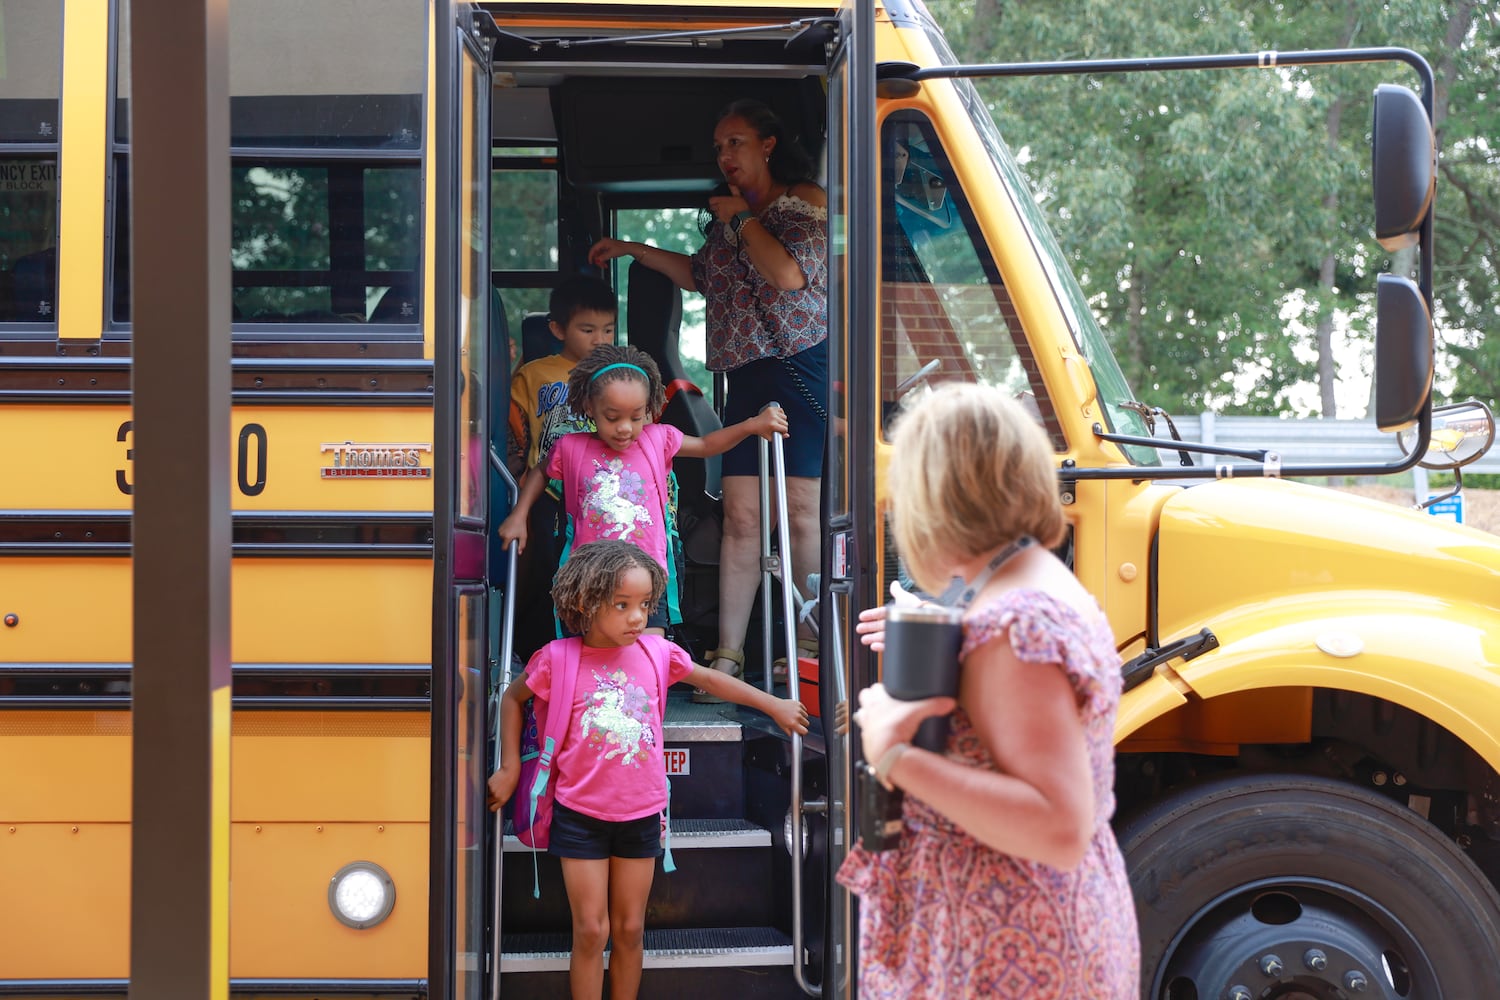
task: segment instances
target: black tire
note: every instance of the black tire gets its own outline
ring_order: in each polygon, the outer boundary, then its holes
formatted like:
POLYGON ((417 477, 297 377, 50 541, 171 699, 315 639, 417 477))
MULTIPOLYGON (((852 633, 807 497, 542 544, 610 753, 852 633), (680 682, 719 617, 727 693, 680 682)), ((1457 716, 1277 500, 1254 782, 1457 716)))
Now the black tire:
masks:
POLYGON ((1231 997, 1469 1000, 1500 995, 1500 897, 1485 876, 1444 834, 1415 813, 1381 797, 1337 781, 1298 775, 1239 775, 1187 788, 1155 803, 1123 825, 1118 835, 1129 873, 1142 939, 1142 995, 1145 1000, 1219 1000, 1231 997), (1365 979, 1363 989, 1350 988, 1351 972, 1365 979))

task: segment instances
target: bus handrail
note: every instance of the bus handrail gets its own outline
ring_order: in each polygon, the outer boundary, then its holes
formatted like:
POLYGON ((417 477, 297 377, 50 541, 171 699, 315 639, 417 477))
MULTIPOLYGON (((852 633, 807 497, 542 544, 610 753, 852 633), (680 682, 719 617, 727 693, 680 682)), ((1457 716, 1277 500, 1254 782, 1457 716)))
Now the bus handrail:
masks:
MULTIPOLYGON (((492 849, 491 920, 492 929, 489 962, 491 1000, 500 1000, 501 924, 500 919, 504 836, 502 816, 497 810, 494 814, 494 832, 492 849)), ((503 606, 500 656, 501 674, 506 686, 511 682, 511 664, 513 656, 513 634, 517 572, 517 552, 514 544, 508 548, 505 591, 503 606)), ((503 480, 512 508, 520 496, 518 483, 494 448, 490 445, 488 452, 490 466, 503 480)), ((499 769, 501 750, 501 715, 496 702, 492 697, 495 748, 492 772, 499 769)))
MULTIPOLYGON (((785 648, 788 667, 788 696, 800 702, 800 680, 797 659, 796 630, 799 617, 794 605, 794 586, 791 581, 790 524, 788 509, 783 434, 773 433, 770 443, 760 439, 761 538, 762 542, 762 593, 768 597, 773 567, 779 571, 785 648), (769 520, 767 516, 770 496, 766 458, 769 449, 776 484, 777 550, 774 560, 771 555, 769 520)), ((804 804, 802 798, 802 774, 803 740, 794 730, 791 734, 790 845, 792 884, 792 969, 796 983, 808 996, 821 997, 821 986, 809 984, 804 967, 803 880, 804 804)), ((765 671, 764 685, 769 694, 773 688, 772 670, 771 617, 767 610, 763 615, 765 671)))

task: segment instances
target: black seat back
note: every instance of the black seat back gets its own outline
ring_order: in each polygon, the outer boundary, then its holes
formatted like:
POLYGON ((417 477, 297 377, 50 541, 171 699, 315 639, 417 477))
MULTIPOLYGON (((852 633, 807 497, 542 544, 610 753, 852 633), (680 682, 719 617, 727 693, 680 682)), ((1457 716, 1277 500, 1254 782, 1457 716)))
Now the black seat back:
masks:
POLYGON ((525 314, 522 320, 521 345, 522 351, 522 365, 561 352, 561 342, 551 333, 548 314, 544 312, 530 312, 525 314))
POLYGON ((54 321, 56 315, 57 247, 50 247, 18 258, 11 267, 12 295, 10 318, 16 321, 45 323, 54 321))
POLYGON ((371 312, 368 323, 417 323, 421 321, 420 302, 416 293, 417 283, 415 274, 411 272, 392 272, 391 282, 371 312))
MULTIPOLYGON (((703 391, 689 379, 681 359, 680 330, 682 315, 681 292, 670 278, 636 261, 630 265, 628 276, 627 327, 631 343, 651 356, 659 367, 667 393, 667 403, 662 415, 662 421, 678 428, 686 435, 701 437, 721 427, 721 422, 703 391)), ((685 504, 702 493, 717 497, 719 490, 719 458, 704 460, 680 459, 674 463, 685 504)))

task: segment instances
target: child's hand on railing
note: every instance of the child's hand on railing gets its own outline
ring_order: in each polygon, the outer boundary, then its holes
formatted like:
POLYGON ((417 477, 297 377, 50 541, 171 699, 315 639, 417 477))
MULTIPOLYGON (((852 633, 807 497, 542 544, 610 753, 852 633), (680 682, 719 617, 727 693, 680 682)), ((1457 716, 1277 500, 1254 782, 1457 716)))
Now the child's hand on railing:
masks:
POLYGON ((519 780, 519 764, 512 766, 503 765, 489 777, 487 784, 487 804, 491 811, 498 811, 513 795, 519 780))
POLYGON ((809 728, 809 716, 806 708, 799 700, 785 699, 777 699, 774 708, 767 713, 777 725, 789 734, 806 735, 809 728))
POLYGON ((503 543, 503 548, 509 549, 514 541, 516 555, 523 553, 528 536, 527 518, 523 516, 517 516, 518 512, 506 517, 497 528, 497 534, 503 543))
POLYGON ((773 434, 779 433, 785 436, 789 436, 787 419, 784 411, 780 406, 773 403, 766 406, 752 421, 752 426, 755 434, 768 440, 772 439, 773 434))

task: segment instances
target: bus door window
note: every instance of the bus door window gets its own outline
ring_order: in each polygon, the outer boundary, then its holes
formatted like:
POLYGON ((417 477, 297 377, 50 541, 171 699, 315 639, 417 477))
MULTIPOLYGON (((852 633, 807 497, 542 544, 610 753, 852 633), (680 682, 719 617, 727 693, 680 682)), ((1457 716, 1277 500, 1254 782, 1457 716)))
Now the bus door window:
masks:
MULTIPOLYGON (((491 161, 491 278, 502 302, 509 332, 516 345, 516 365, 554 351, 555 342, 546 326, 545 318, 550 292, 559 279, 559 198, 560 180, 556 145, 496 146, 491 161), (528 326, 526 316, 534 317, 528 326)), ((499 128, 504 101, 497 96, 495 114, 499 128)))
POLYGON ((900 397, 921 385, 957 380, 1001 384, 1023 399, 1060 445, 1061 437, 1009 293, 1002 280, 929 121, 917 112, 902 110, 885 121, 882 134, 883 202, 881 317, 881 400, 887 421, 899 406, 900 397))
MULTIPOLYGON (((230 5, 231 248, 233 319, 240 336, 253 335, 254 324, 271 324, 277 336, 291 326, 316 326, 315 339, 369 338, 378 326, 393 340, 421 338, 422 148, 426 16, 420 5, 385 3, 353 22, 338 11, 281 0, 235 0, 230 5)), ((114 207, 112 316, 116 324, 129 323, 129 7, 121 4, 112 186, 114 207)))
MULTIPOLYGON (((704 237, 702 226, 704 197, 699 195, 697 204, 681 207, 623 207, 614 213, 614 235, 619 239, 646 243, 673 251, 691 254, 702 244, 704 237)), ((700 294, 681 296, 681 318, 677 337, 678 358, 656 359, 663 364, 663 372, 679 371, 712 402, 714 380, 706 367, 706 302, 700 294)), ((620 302, 630 303, 630 267, 616 267, 616 285, 620 302)), ((637 341, 629 325, 630 309, 622 310, 624 338, 638 346, 650 347, 637 341)))
POLYGON ((0 27, 0 322, 56 327, 58 211, 57 191, 61 60, 62 6, 53 0, 14 0, 6 4, 0 27))

